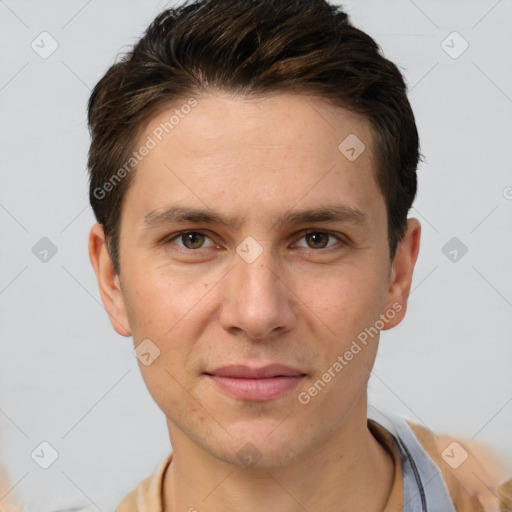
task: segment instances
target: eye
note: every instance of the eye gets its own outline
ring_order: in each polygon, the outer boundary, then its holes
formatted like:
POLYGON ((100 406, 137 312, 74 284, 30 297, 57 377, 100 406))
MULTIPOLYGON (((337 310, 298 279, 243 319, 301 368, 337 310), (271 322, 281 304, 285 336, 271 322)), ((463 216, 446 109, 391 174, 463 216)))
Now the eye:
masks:
MULTIPOLYGON (((200 232, 190 231, 188 232, 182 232, 175 235, 165 241, 165 243, 170 243, 176 240, 182 241, 183 245, 175 244, 177 246, 185 249, 194 250, 205 248, 203 245, 205 239, 210 239, 207 235, 200 232)), ((214 246, 213 241, 211 246, 214 246)))
POLYGON ((307 246, 305 247, 312 249, 322 249, 331 247, 336 244, 327 245, 329 238, 334 238, 339 241, 343 242, 343 240, 338 236, 332 233, 324 231, 317 231, 311 230, 304 234, 301 238, 306 240, 307 246))
MULTIPOLYGON (((166 244, 172 244, 183 249, 191 251, 213 247, 217 245, 204 233, 197 231, 187 231, 174 234, 162 242, 166 244), (204 245, 206 240, 210 240, 210 245, 204 245)), ((337 244, 336 241, 344 243, 343 239, 331 232, 314 230, 311 230, 303 234, 300 240, 305 239, 307 245, 300 245, 296 242, 293 246, 300 247, 304 247, 310 249, 327 249, 337 244), (329 239, 333 240, 333 243, 329 243, 329 239)))

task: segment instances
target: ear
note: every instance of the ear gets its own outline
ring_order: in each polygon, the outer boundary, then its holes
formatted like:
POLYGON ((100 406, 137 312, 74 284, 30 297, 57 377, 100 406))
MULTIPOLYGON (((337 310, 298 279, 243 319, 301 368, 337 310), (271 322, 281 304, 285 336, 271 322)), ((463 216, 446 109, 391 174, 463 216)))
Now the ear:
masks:
POLYGON ((399 324, 405 316, 412 279, 414 267, 418 256, 420 244, 421 226, 417 219, 412 218, 407 221, 407 230, 405 236, 398 244, 391 268, 389 286, 386 304, 386 310, 393 309, 397 314, 387 322, 383 330, 387 330, 399 324))
POLYGON ((111 323, 117 333, 123 336, 130 336, 131 332, 126 311, 126 307, 120 285, 119 276, 116 274, 113 263, 108 252, 103 228, 101 224, 96 223, 90 230, 89 239, 89 254, 90 260, 95 272, 102 301, 107 312, 111 323))

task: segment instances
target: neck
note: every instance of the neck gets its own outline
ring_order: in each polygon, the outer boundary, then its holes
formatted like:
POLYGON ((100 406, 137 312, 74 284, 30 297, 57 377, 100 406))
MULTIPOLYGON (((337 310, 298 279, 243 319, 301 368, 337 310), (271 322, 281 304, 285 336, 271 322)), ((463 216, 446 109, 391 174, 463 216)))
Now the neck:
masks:
POLYGON ((173 451, 173 458, 164 478, 164 512, 193 511, 222 512, 276 510, 284 512, 318 512, 328 510, 359 512, 382 512, 390 496, 394 473, 393 459, 367 429, 366 402, 363 410, 353 410, 340 429, 320 447, 296 459, 292 465, 265 468, 259 467, 250 468, 233 465, 212 456, 190 440, 181 430, 169 424, 173 451))

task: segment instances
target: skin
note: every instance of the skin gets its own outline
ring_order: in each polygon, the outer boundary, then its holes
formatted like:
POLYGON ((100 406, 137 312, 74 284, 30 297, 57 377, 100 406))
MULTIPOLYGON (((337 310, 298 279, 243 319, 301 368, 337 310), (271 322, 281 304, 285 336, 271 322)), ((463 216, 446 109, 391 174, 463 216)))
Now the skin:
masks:
MULTIPOLYGON (((279 510, 284 512, 337 510, 382 511, 388 499, 394 474, 393 460, 367 429, 367 383, 377 351, 378 334, 306 405, 298 402, 298 394, 309 389, 350 346, 357 336, 398 303, 402 307, 383 329, 395 327, 404 316, 420 239, 420 223, 409 218, 408 230, 391 263, 389 256, 385 200, 375 181, 371 126, 365 118, 315 98, 289 93, 250 99, 214 93, 196 98, 199 104, 141 161, 123 201, 120 236, 120 275, 116 275, 106 248, 102 227, 97 224, 90 231, 89 248, 103 303, 118 334, 134 337, 135 346, 148 338, 160 349, 160 355, 150 366, 139 365, 149 391, 166 416, 174 457, 164 479, 165 512, 195 509, 209 512, 279 510), (211 382, 203 373, 231 363, 257 367, 276 362, 297 368, 306 375, 297 387, 272 400, 257 402, 231 397, 211 382), (205 208, 239 220, 237 227, 191 222, 145 226, 145 215, 177 204, 205 208), (327 204, 343 204, 363 212, 365 222, 351 220, 279 225, 275 223, 279 214, 327 204), (349 134, 356 134, 367 148, 355 161, 348 160, 337 147, 349 134), (235 249, 250 235, 262 247, 262 254, 250 264, 238 255, 235 249), (255 465, 248 468, 236 455, 249 442, 255 446, 259 457, 255 465), (200 231, 192 242, 173 236, 182 231, 200 231), (334 233, 334 237, 305 237, 305 230, 334 233)), ((174 112, 175 105, 154 117, 141 132, 141 142, 174 112)))

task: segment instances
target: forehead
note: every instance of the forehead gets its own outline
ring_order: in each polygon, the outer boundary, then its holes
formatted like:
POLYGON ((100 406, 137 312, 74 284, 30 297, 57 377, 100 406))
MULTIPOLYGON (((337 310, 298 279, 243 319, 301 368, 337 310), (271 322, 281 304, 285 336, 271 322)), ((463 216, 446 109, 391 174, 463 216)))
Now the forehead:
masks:
POLYGON ((178 144, 187 146, 194 156, 199 156, 213 149, 225 149, 232 150, 242 146, 246 149, 252 146, 274 148, 287 146, 300 153, 323 153, 327 146, 335 149, 348 135, 357 135, 369 151, 372 146, 373 138, 369 121, 361 115, 343 108, 332 105, 322 98, 291 93, 282 93, 259 97, 236 96, 217 93, 175 102, 169 108, 162 110, 152 118, 145 128, 143 135, 153 134, 158 143, 173 140, 178 144))
POLYGON ((298 202, 326 202, 335 195, 342 196, 347 204, 361 209, 371 196, 379 193, 374 176, 372 127, 367 119, 355 113, 329 104, 321 98, 296 94, 278 94, 257 98, 213 94, 176 102, 153 117, 144 128, 138 142, 139 146, 151 140, 152 148, 138 165, 129 193, 137 192, 139 203, 148 210, 163 207, 173 199, 193 199, 197 205, 203 204, 230 207, 257 200, 263 212, 265 205, 280 201, 283 207, 298 202))

